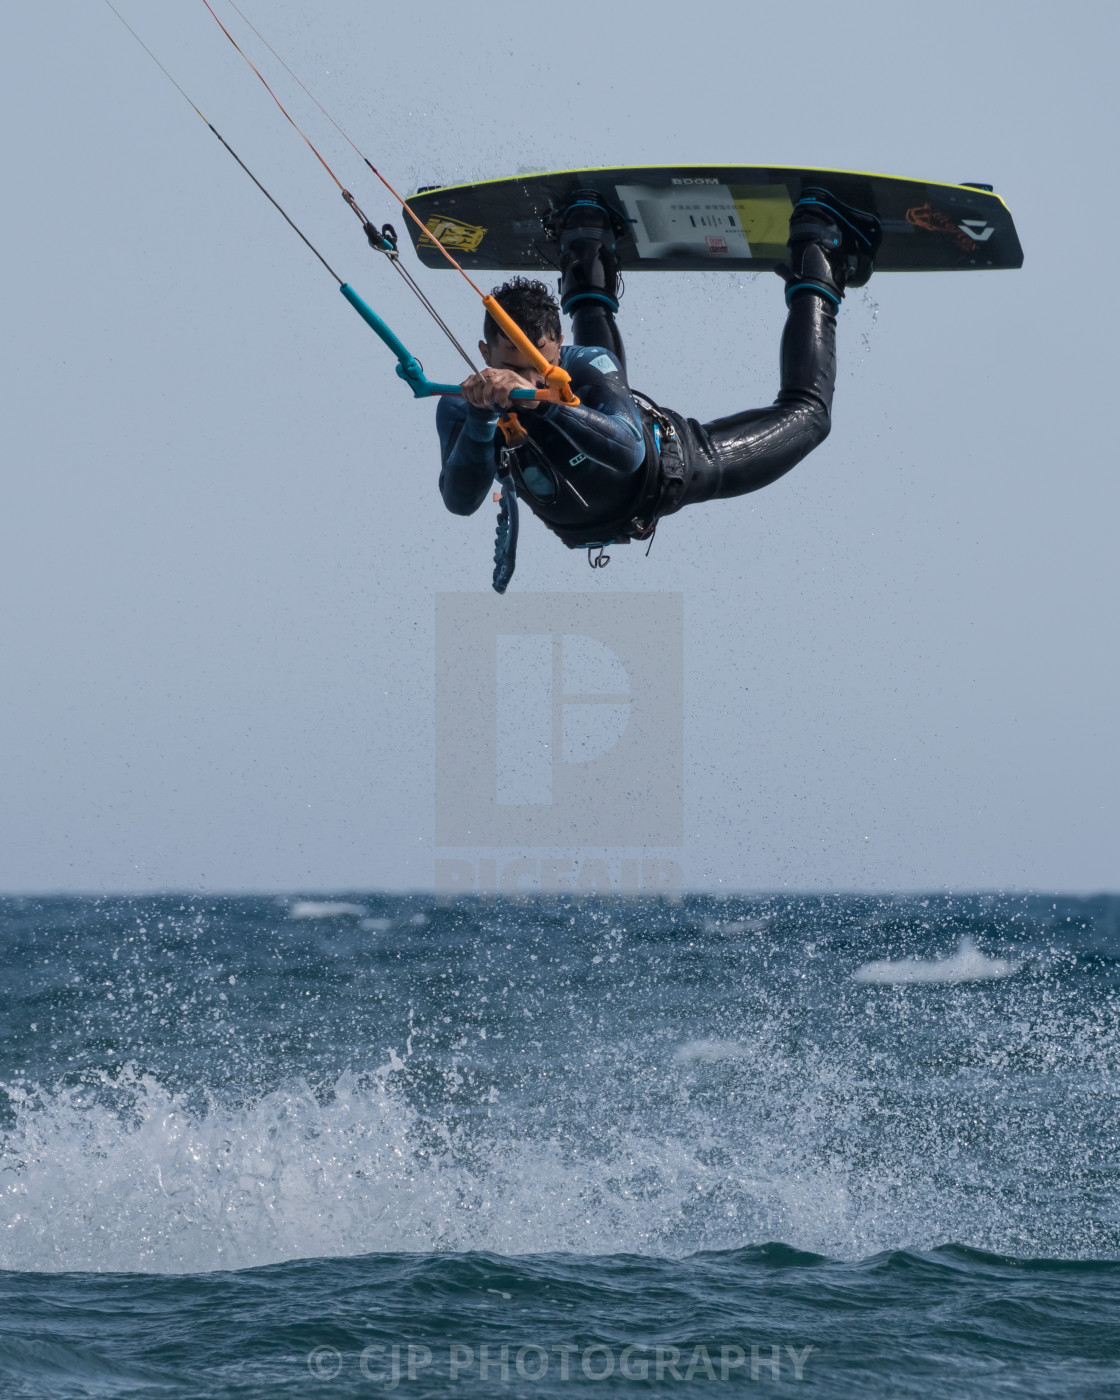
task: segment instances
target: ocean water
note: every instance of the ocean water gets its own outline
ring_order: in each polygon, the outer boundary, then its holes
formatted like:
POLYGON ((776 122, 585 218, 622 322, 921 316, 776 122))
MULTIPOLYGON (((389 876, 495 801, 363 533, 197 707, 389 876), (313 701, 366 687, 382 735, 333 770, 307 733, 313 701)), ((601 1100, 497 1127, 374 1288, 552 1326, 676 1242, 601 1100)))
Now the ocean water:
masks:
POLYGON ((791 1394, 883 1397, 1120 1396, 1120 898, 980 897, 686 899, 682 904, 456 904, 350 892, 317 897, 0 900, 0 1397, 510 1396, 791 1394))

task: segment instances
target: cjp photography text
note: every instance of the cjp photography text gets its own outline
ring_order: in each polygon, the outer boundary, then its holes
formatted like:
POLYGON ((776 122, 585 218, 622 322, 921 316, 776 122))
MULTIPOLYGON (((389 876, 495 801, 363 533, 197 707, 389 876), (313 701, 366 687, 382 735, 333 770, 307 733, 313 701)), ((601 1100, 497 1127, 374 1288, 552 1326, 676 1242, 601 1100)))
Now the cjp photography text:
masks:
POLYGON ((615 1377, 625 1380, 666 1382, 719 1381, 802 1381, 814 1345, 796 1347, 786 1344, 697 1344, 690 1346, 631 1344, 625 1346, 554 1344, 482 1344, 449 1343, 435 1349, 417 1342, 369 1345, 358 1354, 345 1355, 333 1346, 320 1346, 306 1356, 311 1377, 326 1383, 354 1371, 386 1391, 437 1378, 459 1381, 602 1381, 615 1377))

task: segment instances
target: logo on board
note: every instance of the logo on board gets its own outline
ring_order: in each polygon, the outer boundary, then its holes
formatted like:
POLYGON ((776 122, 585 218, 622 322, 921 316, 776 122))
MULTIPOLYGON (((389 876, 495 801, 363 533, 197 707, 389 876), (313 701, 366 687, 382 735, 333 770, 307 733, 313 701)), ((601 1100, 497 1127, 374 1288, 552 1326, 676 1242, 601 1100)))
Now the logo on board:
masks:
POLYGON ((995 232, 995 228, 984 219, 965 219, 959 222, 951 215, 933 206, 928 200, 925 204, 907 209, 905 216, 908 223, 915 227, 931 232, 952 235, 960 247, 968 253, 978 244, 987 242, 995 232))
POLYGON ((487 231, 485 227, 475 226, 446 216, 434 215, 426 221, 427 232, 421 236, 418 247, 435 247, 437 241, 446 248, 464 252, 472 252, 478 249, 487 231))

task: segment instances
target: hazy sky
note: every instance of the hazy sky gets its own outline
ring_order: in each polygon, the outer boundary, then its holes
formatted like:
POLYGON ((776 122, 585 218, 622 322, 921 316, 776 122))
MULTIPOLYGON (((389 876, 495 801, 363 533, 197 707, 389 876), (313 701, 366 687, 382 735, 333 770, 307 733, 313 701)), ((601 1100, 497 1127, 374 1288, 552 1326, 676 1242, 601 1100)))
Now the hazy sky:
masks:
MULTIPOLYGON (((633 547, 596 574, 531 520, 525 527, 515 591, 667 591, 684 593, 686 882, 691 888, 1112 888, 1119 887, 1116 399, 1117 7, 1102 4, 716 4, 422 5, 244 0, 242 6, 370 155, 406 189, 551 167, 676 161, 809 164, 994 184, 1012 208, 1027 258, 1020 273, 879 276, 843 306, 833 436, 779 484, 741 500, 692 509, 666 522, 648 559, 633 547)), ((0 68, 4 139, 3 531, 0 559, 0 887, 5 890, 423 888, 433 881, 433 595, 488 588, 493 510, 464 522, 441 507, 432 405, 412 402, 384 352, 313 260, 100 0, 43 0, 7 12, 0 68)), ((241 156, 440 379, 461 374, 453 353, 363 239, 336 191, 197 0, 118 0, 123 12, 241 156)), ((664 402, 703 419, 772 400, 784 302, 774 276, 631 274, 623 307, 633 382, 664 402)), ((350 151, 296 89, 281 87, 375 219, 397 218, 350 151)), ((424 283, 470 343, 479 333, 477 300, 450 274, 431 272, 424 283)))

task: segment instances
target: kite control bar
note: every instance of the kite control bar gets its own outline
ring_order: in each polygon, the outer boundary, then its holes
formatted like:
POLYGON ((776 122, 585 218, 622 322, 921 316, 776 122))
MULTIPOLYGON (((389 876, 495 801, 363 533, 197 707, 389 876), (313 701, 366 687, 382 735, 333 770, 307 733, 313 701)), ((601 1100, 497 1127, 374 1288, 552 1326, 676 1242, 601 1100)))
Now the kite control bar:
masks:
MULTIPOLYGON (((431 382, 426 376, 420 363, 403 344, 381 317, 346 283, 340 285, 341 293, 361 317, 396 357, 398 362, 396 372, 410 387, 417 398, 461 394, 460 385, 431 382)), ((540 371, 549 381, 549 387, 541 390, 514 389, 509 392, 513 400, 578 403, 570 388, 567 374, 557 366, 550 366, 537 350, 536 356, 546 368, 540 371), (557 377, 548 374, 546 370, 557 370, 557 377), (562 397, 566 387, 568 397, 562 397)), ((509 319, 501 308, 497 307, 502 316, 509 319)), ((518 330, 514 323, 510 322, 512 329, 518 330)), ((528 345, 528 339, 518 332, 528 345)))
MULTIPOLYGON (((579 405, 580 401, 571 388, 570 375, 558 365, 554 365, 547 361, 538 348, 500 305, 493 295, 485 295, 482 299, 487 311, 510 342, 527 355, 536 370, 544 377, 551 392, 538 391, 536 397, 572 406, 579 405)), ((517 391, 513 391, 513 396, 517 397, 517 391)))
MULTIPOLYGON (((412 389, 415 397, 461 394, 458 384, 438 384, 428 380, 419 361, 412 355, 382 319, 340 278, 324 257, 226 141, 111 2, 105 2, 205 124, 325 268, 352 306, 397 358, 397 373, 412 389)), ((474 370, 472 361, 421 289, 399 261, 396 232, 388 223, 379 230, 368 220, 353 197, 276 96, 267 81, 237 43, 208 0, 202 1, 229 41, 254 72, 286 118, 309 147, 360 221, 372 248, 386 255, 474 370)), ((477 293, 507 338, 525 354, 533 368, 544 378, 547 388, 510 390, 512 400, 578 404, 567 373, 558 365, 551 365, 493 297, 485 295, 432 233, 432 240, 477 293)), ((407 201, 402 199, 378 170, 313 98, 382 184, 397 199, 409 217, 420 223, 407 201)), ((258 31, 254 31, 294 79, 294 75, 258 31)), ((242 14, 233 0, 233 8, 242 14)))

